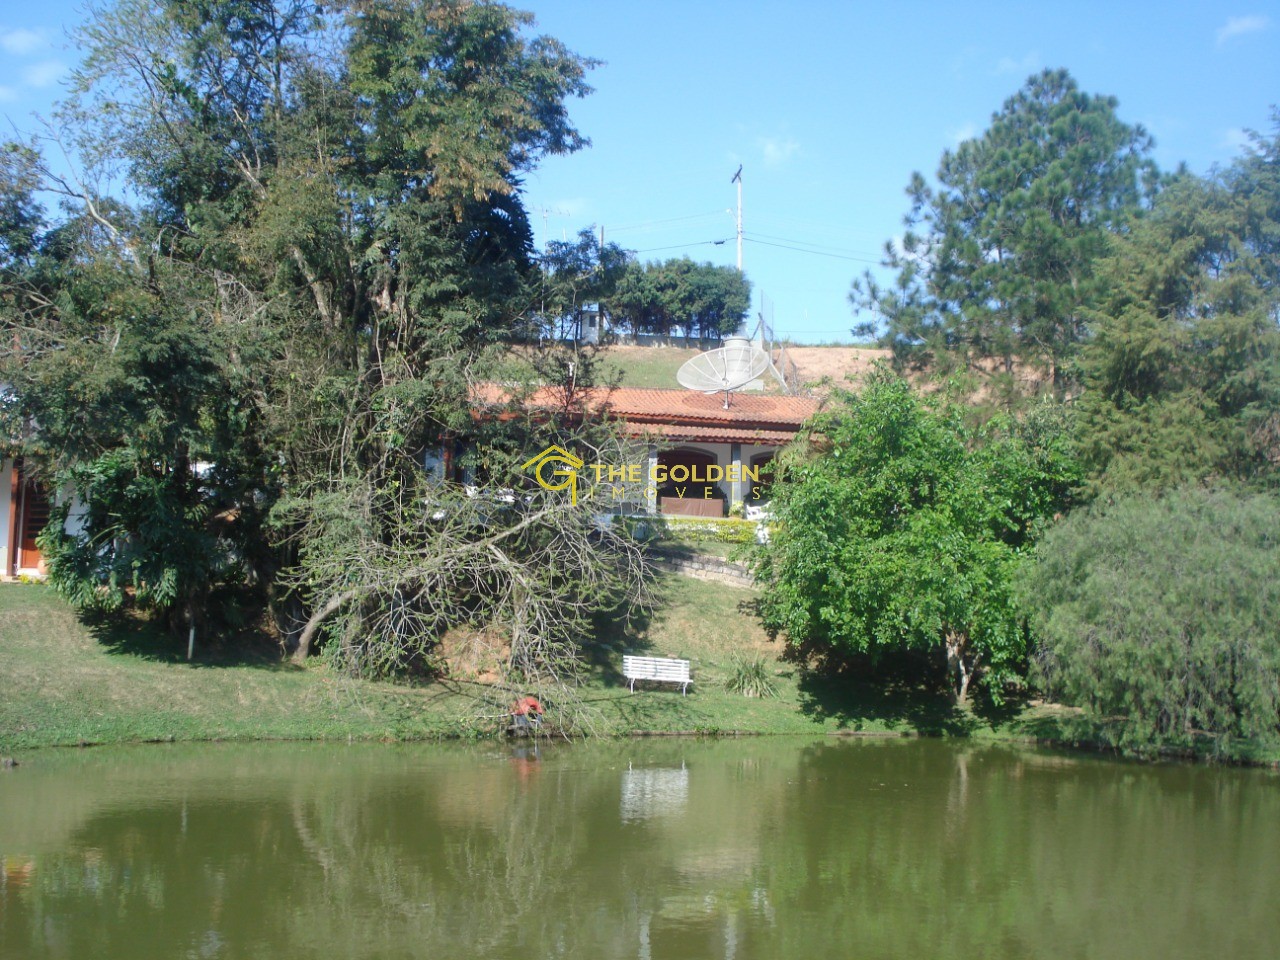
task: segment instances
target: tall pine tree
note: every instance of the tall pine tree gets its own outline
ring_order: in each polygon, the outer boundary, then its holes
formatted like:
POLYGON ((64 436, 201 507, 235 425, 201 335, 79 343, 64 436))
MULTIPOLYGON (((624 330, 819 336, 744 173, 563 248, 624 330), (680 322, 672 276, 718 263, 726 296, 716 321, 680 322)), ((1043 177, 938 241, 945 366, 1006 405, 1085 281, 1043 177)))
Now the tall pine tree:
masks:
POLYGON ((1072 378, 1071 364, 1085 331, 1085 311, 1097 292, 1093 262, 1105 251, 1108 233, 1125 229, 1153 194, 1157 173, 1148 155, 1153 142, 1142 128, 1118 119, 1116 98, 1083 93, 1066 70, 1047 70, 1034 77, 995 114, 986 133, 944 153, 933 186, 918 172, 907 189, 912 202, 901 250, 889 245, 884 264, 899 273, 892 287, 880 286, 869 273, 855 284, 851 299, 857 308, 872 310, 884 325, 864 324, 858 333, 879 332, 906 363, 994 373, 1008 393, 1020 376, 1035 375, 1063 389, 1072 378))

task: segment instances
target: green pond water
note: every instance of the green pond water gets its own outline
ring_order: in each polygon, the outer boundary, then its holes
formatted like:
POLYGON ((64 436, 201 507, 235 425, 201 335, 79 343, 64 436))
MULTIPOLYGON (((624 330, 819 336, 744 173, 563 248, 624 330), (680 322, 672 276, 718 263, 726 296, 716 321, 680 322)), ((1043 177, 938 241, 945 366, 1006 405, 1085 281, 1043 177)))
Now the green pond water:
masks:
POLYGON ((1268 771, 1131 763, 1011 747, 924 741, 814 741, 782 739, 634 741, 548 747, 405 745, 208 745, 35 752, 0 778, 0 958, 621 958, 1196 958, 1280 957, 1280 778, 1268 771))

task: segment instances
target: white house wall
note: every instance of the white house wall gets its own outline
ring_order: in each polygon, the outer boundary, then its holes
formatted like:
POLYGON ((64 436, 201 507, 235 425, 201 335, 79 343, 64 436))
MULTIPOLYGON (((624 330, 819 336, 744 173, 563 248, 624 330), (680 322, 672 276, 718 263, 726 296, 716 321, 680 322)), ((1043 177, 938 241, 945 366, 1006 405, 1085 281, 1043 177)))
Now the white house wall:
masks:
MULTIPOLYGON (((629 485, 619 485, 630 495, 622 500, 609 500, 608 505, 614 512, 626 513, 644 511, 651 513, 658 512, 655 497, 656 485, 646 481, 653 476, 661 454, 678 450, 690 450, 713 456, 717 465, 727 469, 734 466, 738 481, 720 480, 714 484, 730 506, 749 501, 752 481, 742 472, 750 467, 755 457, 776 455, 780 448, 773 444, 751 444, 673 442, 659 445, 651 445, 641 473, 645 480, 643 497, 637 497, 629 485)), ((601 498, 606 498, 606 494, 600 493, 601 498)))
POLYGON ((68 495, 72 498, 64 526, 66 533, 72 536, 79 536, 85 532, 85 527, 88 511, 87 505, 68 487, 60 493, 58 500, 63 503, 68 495))
POLYGON ((13 459, 2 459, 0 463, 0 575, 10 571, 13 558, 10 554, 10 549, 13 532, 10 521, 15 493, 13 486, 14 464, 13 459))
MULTIPOLYGON (((36 574, 36 570, 32 568, 14 569, 15 556, 13 551, 17 549, 15 523, 20 523, 19 511, 13 508, 19 491, 14 488, 15 462, 11 459, 2 459, 0 463, 0 575, 7 575, 12 572, 20 574, 36 574)), ((63 503, 72 498, 64 526, 65 531, 74 536, 83 533, 87 514, 87 507, 69 486, 62 489, 55 498, 55 503, 63 503)))

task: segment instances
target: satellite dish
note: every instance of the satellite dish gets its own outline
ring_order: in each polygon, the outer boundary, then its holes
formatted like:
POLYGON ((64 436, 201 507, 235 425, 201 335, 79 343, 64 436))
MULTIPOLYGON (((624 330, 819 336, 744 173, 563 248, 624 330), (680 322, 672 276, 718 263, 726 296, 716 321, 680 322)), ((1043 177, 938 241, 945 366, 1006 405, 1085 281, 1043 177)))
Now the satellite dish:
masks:
POLYGON ((721 347, 700 354, 685 362, 677 371, 677 380, 684 388, 706 393, 725 392, 725 408, 729 405, 728 394, 762 376, 770 366, 770 356, 756 344, 746 338, 734 337, 726 339, 721 347))

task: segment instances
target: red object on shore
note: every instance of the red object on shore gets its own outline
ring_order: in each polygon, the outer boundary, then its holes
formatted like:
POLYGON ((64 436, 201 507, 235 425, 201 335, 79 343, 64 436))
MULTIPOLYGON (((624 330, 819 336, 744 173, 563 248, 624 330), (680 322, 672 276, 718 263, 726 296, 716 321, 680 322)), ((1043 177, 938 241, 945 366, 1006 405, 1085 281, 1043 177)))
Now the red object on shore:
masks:
POLYGON ((511 709, 512 716, 526 716, 531 713, 535 713, 540 717, 544 712, 544 708, 537 699, 531 696, 526 696, 515 702, 511 709))

